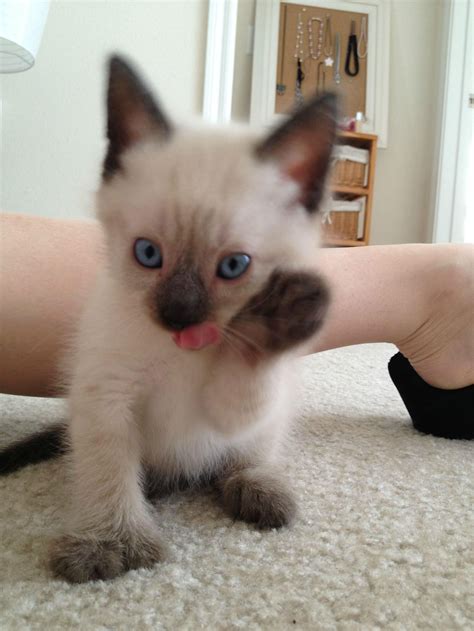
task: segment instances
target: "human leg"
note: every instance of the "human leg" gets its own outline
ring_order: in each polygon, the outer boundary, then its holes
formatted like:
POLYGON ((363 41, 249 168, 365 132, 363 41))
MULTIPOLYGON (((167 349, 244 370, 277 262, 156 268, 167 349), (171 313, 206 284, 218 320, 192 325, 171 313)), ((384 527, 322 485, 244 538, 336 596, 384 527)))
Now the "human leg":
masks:
POLYGON ((453 244, 428 245, 423 243, 402 245, 375 246, 353 249, 323 250, 319 256, 319 270, 330 282, 332 298, 324 326, 311 346, 311 353, 349 345, 376 342, 390 342, 397 346, 421 377, 432 386, 448 389, 460 388, 474 383, 474 246, 453 244))
MULTIPOLYGON (((407 356, 416 370, 431 385, 442 388, 460 388, 474 382, 474 335, 472 319, 474 295, 474 247, 467 245, 409 245, 401 245, 321 250, 315 260, 315 266, 328 280, 332 290, 331 306, 323 328, 307 348, 307 352, 317 352, 347 345, 375 342, 392 342, 407 356)), ((68 336, 73 329, 103 256, 102 236, 99 224, 91 221, 71 221, 4 214, 0 219, 0 392, 44 396, 55 392, 58 364, 68 336)))
POLYGON ((99 226, 95 221, 64 220, 3 213, 0 217, 0 392, 36 396, 51 396, 56 392, 59 375, 58 366, 66 344, 95 278, 102 254, 102 238, 99 226))

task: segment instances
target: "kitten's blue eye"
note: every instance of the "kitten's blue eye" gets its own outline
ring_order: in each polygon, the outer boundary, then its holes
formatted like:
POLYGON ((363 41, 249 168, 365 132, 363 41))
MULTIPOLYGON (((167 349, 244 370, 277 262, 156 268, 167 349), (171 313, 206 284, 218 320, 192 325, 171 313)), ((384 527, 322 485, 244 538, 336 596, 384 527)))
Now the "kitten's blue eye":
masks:
POLYGON ((140 238, 135 241, 134 248, 134 254, 136 259, 142 266, 150 268, 160 268, 162 265, 162 255, 159 247, 148 239, 140 238))
POLYGON ((241 276, 247 269, 251 260, 249 255, 241 253, 235 253, 237 254, 232 254, 222 259, 218 265, 217 270, 217 276, 224 279, 235 279, 241 276))

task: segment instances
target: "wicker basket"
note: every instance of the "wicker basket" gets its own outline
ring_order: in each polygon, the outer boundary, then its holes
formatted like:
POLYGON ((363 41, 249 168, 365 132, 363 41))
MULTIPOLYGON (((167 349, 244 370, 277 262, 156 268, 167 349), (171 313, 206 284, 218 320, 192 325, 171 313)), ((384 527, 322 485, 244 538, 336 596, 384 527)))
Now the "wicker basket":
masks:
POLYGON ((361 163, 348 160, 338 160, 334 166, 333 177, 333 184, 337 186, 354 186, 361 187, 365 186, 366 165, 361 163))
POLYGON ((352 240, 356 240, 358 236, 358 224, 360 212, 356 211, 339 211, 335 212, 329 212, 329 218, 331 223, 328 222, 323 224, 323 232, 326 237, 330 237, 335 239, 352 240))
POLYGON ((367 171, 370 155, 368 150, 359 148, 349 145, 337 145, 334 151, 334 161, 332 179, 333 184, 337 186, 365 187, 367 184, 367 171))

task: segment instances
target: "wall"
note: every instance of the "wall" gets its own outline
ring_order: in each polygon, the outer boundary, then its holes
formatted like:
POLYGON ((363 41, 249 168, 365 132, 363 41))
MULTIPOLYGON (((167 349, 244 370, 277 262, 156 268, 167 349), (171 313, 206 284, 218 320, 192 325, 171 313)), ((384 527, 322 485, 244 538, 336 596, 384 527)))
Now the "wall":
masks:
MULTIPOLYGON (((436 109, 438 99, 441 62, 439 55, 441 32, 442 0, 392 0, 391 5, 389 140, 388 148, 379 150, 376 177, 371 240, 373 244, 420 242, 428 240, 431 221, 430 193, 437 120, 436 109)), ((248 118, 251 74, 251 58, 247 53, 247 26, 254 21, 255 0, 239 0, 239 15, 233 101, 233 115, 238 119, 248 118)))
POLYGON ((1 207, 5 210, 54 216, 86 217, 90 212, 105 145, 103 140, 104 120, 103 111, 104 61, 109 52, 116 50, 128 54, 142 67, 153 84, 161 87, 161 97, 168 109, 182 116, 201 112, 202 100, 208 4, 206 0, 179 0, 144 2, 119 2, 112 0, 86 2, 76 1, 52 1, 41 47, 35 67, 24 73, 1 76, 1 96, 3 109, 1 207))
POLYGON ((393 0, 391 16, 391 43, 389 123, 389 144, 387 149, 379 151, 375 189, 372 230, 372 242, 378 244, 429 241, 432 221, 431 196, 431 180, 433 172, 433 156, 437 131, 437 109, 442 65, 437 53, 440 49, 442 1, 432 0, 393 0))
MULTIPOLYGON (((142 66, 153 84, 162 86, 162 99, 170 110, 181 115, 195 114, 201 111, 207 23, 207 0, 177 0, 153 2, 103 0, 99 2, 53 1, 36 67, 26 73, 2 76, 3 134, 2 209, 61 216, 83 216, 89 214, 104 149, 102 99, 104 58, 113 49, 127 52, 142 66)), ((437 102, 440 64, 436 57, 441 30, 441 0, 392 0, 389 132, 389 147, 379 151, 371 243, 417 242, 426 240, 431 219, 429 195, 435 132, 435 106, 437 102)), ((248 25, 254 22, 255 0, 239 0, 233 112, 235 119, 248 118, 252 59, 248 52, 248 25)))

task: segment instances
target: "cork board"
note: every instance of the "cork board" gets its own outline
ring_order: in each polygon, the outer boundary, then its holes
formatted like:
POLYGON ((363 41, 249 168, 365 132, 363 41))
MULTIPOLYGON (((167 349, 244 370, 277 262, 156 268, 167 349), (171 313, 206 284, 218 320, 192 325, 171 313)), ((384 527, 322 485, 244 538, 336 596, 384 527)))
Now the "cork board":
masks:
MULTIPOLYGON (((349 76, 345 70, 346 58, 352 22, 361 54, 366 52, 367 36, 365 42, 360 42, 362 20, 365 20, 365 33, 368 33, 368 14, 336 10, 301 4, 280 3, 280 7, 278 52, 277 59, 277 85, 275 91, 275 113, 285 113, 293 109, 298 103, 296 95, 297 69, 297 58, 302 58, 301 67, 305 77, 301 82, 301 92, 303 101, 317 92, 325 90, 339 93, 342 97, 342 116, 353 118, 358 111, 366 113, 367 65, 367 56, 358 56, 359 70, 356 76, 349 76), (339 65, 340 83, 335 82, 336 64, 336 34, 339 35, 340 61, 339 65), (333 66, 326 65, 324 60, 329 57, 334 60, 333 66), (319 34, 322 34, 322 44, 319 49, 319 34), (312 33, 312 47, 311 45, 310 29, 312 33)), ((354 55, 352 53, 349 69, 355 71, 354 55)))

